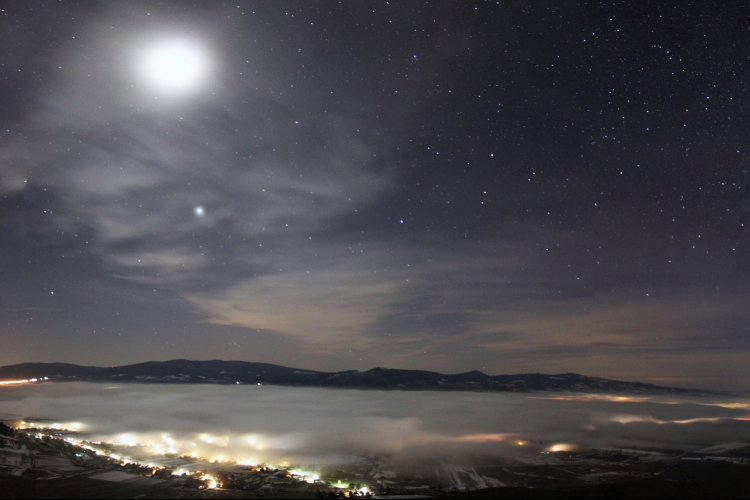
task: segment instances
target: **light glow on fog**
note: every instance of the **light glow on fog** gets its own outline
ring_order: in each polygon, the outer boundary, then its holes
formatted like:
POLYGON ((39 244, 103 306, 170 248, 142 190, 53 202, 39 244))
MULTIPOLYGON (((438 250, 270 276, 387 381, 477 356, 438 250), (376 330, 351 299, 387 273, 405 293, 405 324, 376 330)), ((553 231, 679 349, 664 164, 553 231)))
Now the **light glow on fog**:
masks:
POLYGON ((605 401, 619 403, 641 403, 652 402, 662 404, 672 404, 675 402, 661 400, 653 397, 633 396, 619 396, 596 394, 568 394, 564 395, 536 396, 529 396, 529 399, 533 399, 559 401, 605 401))
POLYGON ((552 445, 546 451, 555 453, 560 452, 570 452, 575 450, 576 448, 574 445, 565 443, 560 443, 552 445))
POLYGON ((735 420, 740 421, 747 420, 748 416, 727 419, 723 417, 718 417, 698 418, 679 420, 663 420, 652 417, 654 416, 624 415, 619 415, 611 418, 611 422, 616 422, 622 424, 637 423, 651 423, 659 425, 674 424, 683 425, 699 423, 714 423, 721 422, 725 420, 735 420))

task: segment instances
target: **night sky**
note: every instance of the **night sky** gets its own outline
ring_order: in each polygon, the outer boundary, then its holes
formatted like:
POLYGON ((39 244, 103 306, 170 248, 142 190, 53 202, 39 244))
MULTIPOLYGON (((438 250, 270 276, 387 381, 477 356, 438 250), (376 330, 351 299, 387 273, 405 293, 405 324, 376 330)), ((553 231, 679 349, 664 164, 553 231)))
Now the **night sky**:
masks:
POLYGON ((180 358, 260 361, 318 370, 368 369, 377 366, 456 372, 478 369, 488 373, 564 372, 682 386, 749 389, 750 382, 750 10, 744 2, 572 2, 392 1, 344 2, 3 2, 0 20, 0 366, 35 360, 111 365, 180 358))

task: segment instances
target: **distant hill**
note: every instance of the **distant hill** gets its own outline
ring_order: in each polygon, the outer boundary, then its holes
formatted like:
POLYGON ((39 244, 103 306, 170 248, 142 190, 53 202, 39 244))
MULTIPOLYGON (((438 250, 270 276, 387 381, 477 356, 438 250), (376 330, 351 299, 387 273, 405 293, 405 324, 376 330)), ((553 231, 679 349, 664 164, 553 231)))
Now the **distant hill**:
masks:
POLYGON ((96 367, 59 363, 29 363, 0 367, 0 380, 39 379, 48 378, 52 381, 126 382, 198 384, 202 383, 225 384, 265 384, 291 386, 367 389, 425 390, 499 392, 529 392, 534 391, 557 392, 662 394, 701 394, 696 390, 665 387, 641 383, 610 380, 569 373, 556 375, 528 374, 490 376, 478 371, 447 375, 430 371, 377 368, 362 372, 356 370, 337 372, 323 372, 298 369, 263 363, 215 360, 210 361, 173 360, 162 362, 151 362, 115 367, 96 367))

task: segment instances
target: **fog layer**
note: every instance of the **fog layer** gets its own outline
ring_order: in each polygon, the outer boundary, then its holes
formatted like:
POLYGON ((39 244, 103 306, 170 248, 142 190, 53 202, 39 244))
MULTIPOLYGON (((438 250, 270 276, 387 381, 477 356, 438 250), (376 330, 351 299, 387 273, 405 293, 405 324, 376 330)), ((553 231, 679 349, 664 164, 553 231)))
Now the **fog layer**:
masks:
POLYGON ((373 391, 244 386, 116 385, 74 383, 0 388, 0 419, 19 419, 78 428, 82 438, 125 445, 141 445, 141 452, 157 455, 184 454, 249 463, 262 463, 281 459, 296 463, 339 459, 361 454, 424 454, 487 453, 499 455, 533 453, 563 445, 585 448, 630 447, 660 447, 701 448, 729 442, 750 442, 750 402, 715 398, 684 400, 621 398, 598 396, 482 393, 373 391))

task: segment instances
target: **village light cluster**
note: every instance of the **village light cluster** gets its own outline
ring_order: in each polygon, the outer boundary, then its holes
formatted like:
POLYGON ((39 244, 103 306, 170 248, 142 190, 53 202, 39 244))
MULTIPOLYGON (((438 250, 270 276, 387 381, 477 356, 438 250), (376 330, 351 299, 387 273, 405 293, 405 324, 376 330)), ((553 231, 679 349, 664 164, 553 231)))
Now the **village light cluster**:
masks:
MULTIPOLYGON (((269 439, 259 434, 233 435, 219 435, 207 433, 189 434, 181 436, 176 436, 168 432, 148 432, 144 433, 128 432, 110 436, 104 435, 93 435, 89 437, 97 442, 103 442, 115 447, 129 449, 131 454, 152 457, 174 455, 205 459, 214 462, 229 462, 236 461, 245 465, 252 465, 265 461, 254 455, 264 449, 264 440, 269 439)), ((82 430, 83 424, 78 423, 71 424, 58 424, 43 427, 48 429, 63 430, 82 430)), ((26 428, 28 424, 22 423, 21 428, 26 428)))
POLYGON ((217 480, 212 476, 208 475, 204 475, 201 479, 207 482, 207 487, 210 489, 216 489, 218 486, 217 480))
MULTIPOLYGON (((190 476, 204 483, 200 488, 215 489, 224 487, 222 480, 216 473, 203 470, 191 470, 185 467, 175 467, 173 462, 175 458, 164 454, 162 449, 150 450, 164 455, 164 460, 148 460, 144 457, 136 457, 144 450, 154 446, 139 444, 126 447, 137 454, 131 457, 116 451, 114 447, 124 445, 110 442, 83 440, 73 436, 61 437, 59 431, 70 431, 74 428, 82 428, 84 424, 76 423, 66 424, 58 423, 42 426, 35 422, 22 421, 18 429, 41 431, 33 434, 35 439, 60 439, 71 445, 92 453, 94 456, 109 460, 120 466, 134 465, 151 469, 152 477, 161 477, 174 476, 179 477, 190 476)), ((275 465, 265 463, 261 465, 256 461, 244 461, 243 465, 262 471, 271 469, 275 472, 283 473, 286 479, 316 484, 320 479, 319 474, 302 470, 289 470, 290 464, 285 462, 275 465)), ((200 441, 229 443, 228 437, 203 434, 199 436, 200 441)), ((220 456, 213 460, 202 457, 198 458, 194 452, 190 457, 207 462, 204 466, 221 463, 225 459, 220 456)), ((137 442, 137 437, 130 433, 118 435, 121 439, 132 443, 137 442)), ((160 438, 167 443, 178 443, 167 433, 161 433, 160 438)), ((334 487, 342 489, 348 488, 339 480, 334 487)), ((359 494, 366 494, 369 490, 365 487, 358 490, 359 494)), ((236 460, 227 460, 228 465, 237 464, 236 460)), ((189 455, 180 455, 184 459, 189 455)), ((78 457, 83 456, 79 452, 78 457)))
POLYGON ((35 378, 18 380, 0 381, 0 386, 7 385, 20 385, 45 381, 47 381, 50 379, 47 377, 43 377, 39 378, 35 378))
POLYGON ((46 424, 40 423, 21 421, 18 425, 19 430, 32 429, 64 431, 72 431, 76 432, 84 429, 85 425, 79 422, 59 423, 46 424))
MULTIPOLYGON (((204 460, 211 463, 237 463, 251 467, 266 461, 257 458, 236 460, 231 446, 240 442, 249 444, 258 451, 264 447, 256 442, 263 437, 255 433, 237 438, 201 433, 179 441, 168 433, 124 433, 117 435, 113 439, 96 440, 80 439, 76 437, 64 437, 66 442, 92 452, 99 456, 107 457, 125 464, 144 464, 150 467, 158 467, 159 457, 167 457, 172 455, 204 460), (208 449, 201 447, 201 443, 210 445, 208 449), (217 448, 225 450, 220 454, 216 454, 217 448), (113 450, 127 451, 128 455, 113 450)), ((44 424, 22 421, 18 426, 19 431, 33 429, 44 433, 38 433, 36 437, 54 437, 49 431, 80 431, 86 427, 80 422, 44 424)), ((309 473, 296 473, 294 475, 312 477, 311 481, 318 480, 319 476, 309 473)), ((175 472, 178 476, 184 473, 190 475, 194 472, 181 468, 175 472)))

